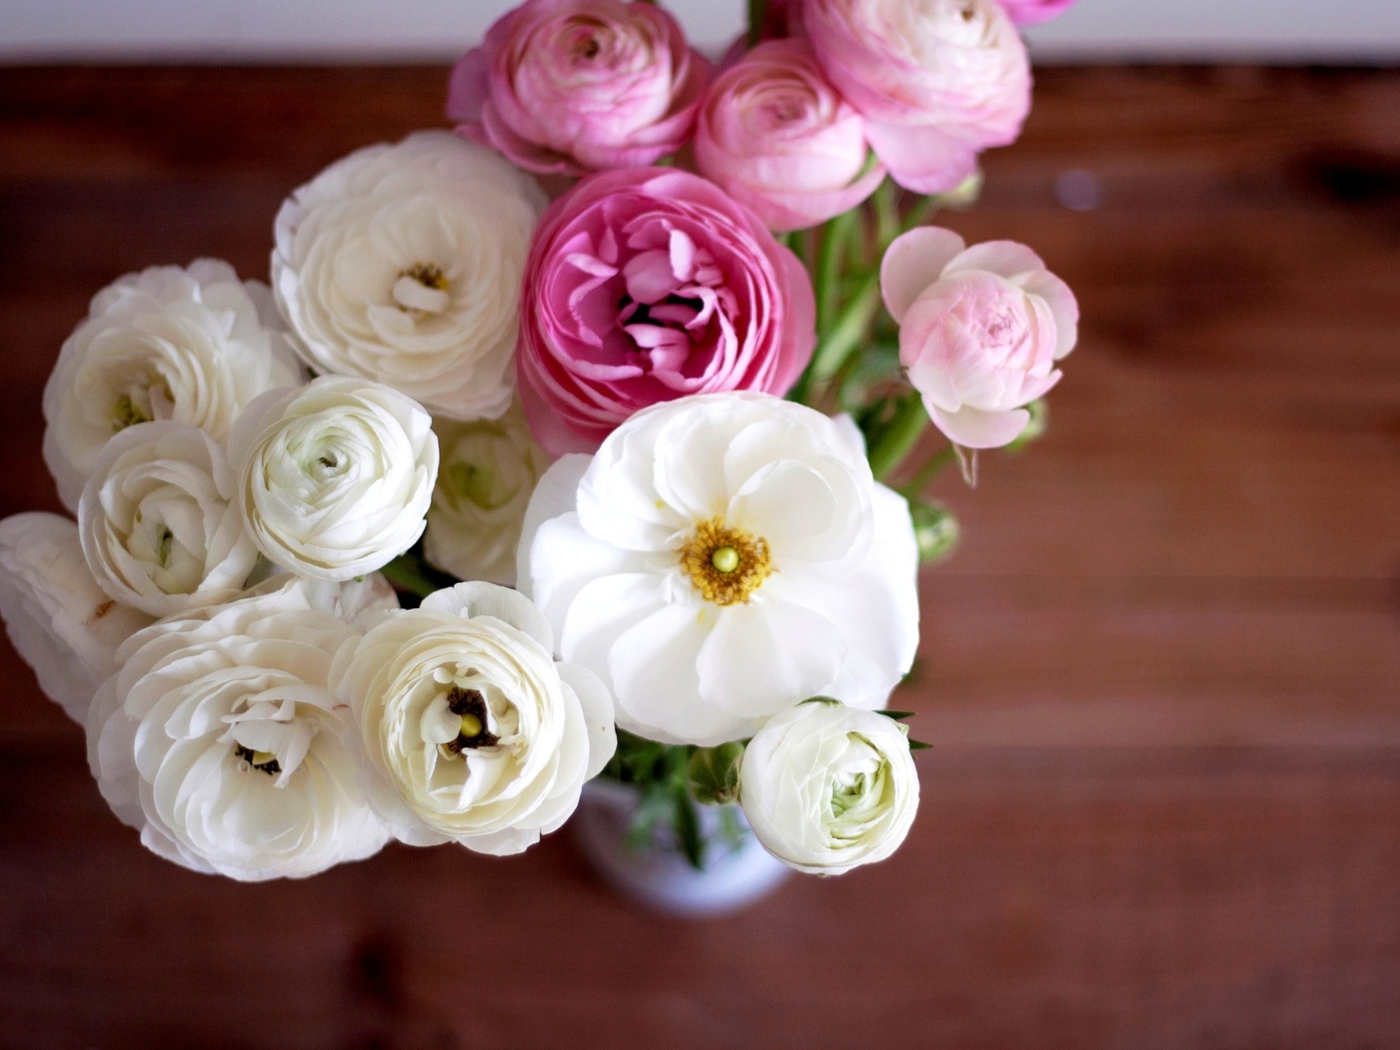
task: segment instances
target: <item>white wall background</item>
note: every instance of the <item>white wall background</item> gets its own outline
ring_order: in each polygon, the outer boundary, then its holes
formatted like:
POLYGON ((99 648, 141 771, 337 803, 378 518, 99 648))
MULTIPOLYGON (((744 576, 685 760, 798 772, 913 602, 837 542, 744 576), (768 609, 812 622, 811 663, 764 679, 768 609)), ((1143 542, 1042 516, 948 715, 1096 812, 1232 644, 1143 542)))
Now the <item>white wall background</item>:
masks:
MULTIPOLYGON (((139 61, 271 62, 280 61, 446 61, 457 57, 515 0, 0 0, 0 62, 139 61)), ((1039 61, 1153 60, 1168 61, 1254 60, 1292 62, 1376 62, 1400 65, 1400 0, 1083 0, 1068 14, 1027 34, 1039 61)), ((699 47, 716 51, 739 31, 745 0, 667 0, 699 47)))

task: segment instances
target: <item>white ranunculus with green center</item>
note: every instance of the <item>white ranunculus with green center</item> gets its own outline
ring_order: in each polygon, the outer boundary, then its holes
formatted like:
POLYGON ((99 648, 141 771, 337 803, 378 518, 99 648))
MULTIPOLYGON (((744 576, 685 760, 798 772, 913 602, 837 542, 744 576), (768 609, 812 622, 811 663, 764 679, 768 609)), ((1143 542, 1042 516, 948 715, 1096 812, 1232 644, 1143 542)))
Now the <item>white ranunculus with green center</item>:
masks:
POLYGON ((420 608, 388 616, 337 658, 334 674, 336 694, 351 706, 371 801, 398 839, 418 846, 454 841, 479 852, 501 855, 520 852, 563 824, 576 808, 584 782, 599 773, 616 748, 611 698, 598 678, 584 668, 553 660, 551 631, 537 609, 518 592, 478 581, 439 591, 425 599, 420 608))
POLYGON ((794 869, 808 873, 834 875, 890 857, 905 840, 917 811, 920 786, 904 726, 883 714, 848 707, 831 700, 813 700, 774 717, 749 742, 741 764, 739 792, 744 814, 763 846, 794 869))
POLYGON ((96 582, 85 560, 77 527, 72 521, 50 513, 26 512, 0 520, 0 609, 8 637, 21 657, 33 668, 43 692, 81 725, 98 686, 117 669, 115 653, 130 635, 151 623, 151 617, 112 599, 96 582))
POLYGON ((237 416, 248 403, 267 390, 298 384, 302 377, 267 286, 254 281, 241 282, 227 262, 201 258, 187 267, 154 267, 122 277, 93 298, 88 317, 65 343, 44 391, 44 457, 66 507, 74 511, 97 456, 114 434, 135 423, 166 419, 200 428, 218 442, 225 442, 237 416))
POLYGON ((918 639, 917 548, 906 502, 873 480, 855 424, 772 396, 750 392, 693 396, 642 410, 618 428, 593 456, 566 456, 542 478, 527 514, 520 550, 520 586, 537 602, 555 631, 561 656, 595 670, 616 696, 618 726, 656 741, 710 745, 751 735, 766 719, 817 694, 840 695, 855 707, 879 708, 911 665, 918 639))
POLYGON ((257 560, 257 549, 245 531, 234 497, 234 481, 223 450, 202 431, 170 422, 154 422, 129 428, 111 440, 98 459, 79 504, 79 525, 86 559, 100 586, 115 599, 158 617, 230 600, 240 593, 257 560))
POLYGON ((317 372, 358 376, 384 383, 418 400, 436 415, 462 420, 497 417, 509 407, 513 394, 519 288, 532 232, 546 198, 531 178, 488 149, 445 131, 422 131, 396 144, 370 146, 341 159, 291 195, 276 216, 272 287, 295 336, 298 351, 317 372))
POLYGON ((330 581, 348 580, 380 568, 413 545, 421 536, 438 469, 438 446, 428 414, 410 398, 378 383, 343 377, 321 377, 300 390, 274 391, 255 401, 240 420, 230 441, 229 457, 237 478, 240 506, 253 543, 273 562, 306 577, 330 581))
POLYGON ((427 561, 462 580, 484 580, 512 587, 516 581, 516 556, 524 515, 537 482, 549 465, 550 459, 533 439, 518 404, 499 420, 462 423, 438 419, 433 424, 440 441, 441 465, 423 543, 427 561))
MULTIPOLYGON (((376 853, 389 837, 365 798, 353 752, 343 743, 347 712, 333 700, 327 684, 332 657, 357 634, 339 615, 343 605, 329 585, 294 580, 272 591, 160 622, 132 637, 117 654, 122 668, 100 688, 88 716, 89 763, 105 798, 121 821, 140 830, 144 846, 195 871, 215 872, 244 881, 307 876, 376 853)), ((348 603, 359 606, 363 596, 355 594, 348 603)))

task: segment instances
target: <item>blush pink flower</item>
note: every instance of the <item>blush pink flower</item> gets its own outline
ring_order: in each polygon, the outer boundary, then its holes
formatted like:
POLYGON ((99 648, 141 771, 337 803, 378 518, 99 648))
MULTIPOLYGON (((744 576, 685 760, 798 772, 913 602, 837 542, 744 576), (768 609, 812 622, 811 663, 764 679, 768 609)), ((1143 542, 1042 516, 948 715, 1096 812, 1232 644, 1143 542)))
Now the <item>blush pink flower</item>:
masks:
POLYGON ((1002 6, 1014 23, 1020 26, 1036 24, 1052 19, 1071 7, 1078 0, 1001 0, 1002 6))
POLYGON ((826 77, 809 44, 803 40, 776 40, 761 43, 714 81, 701 108, 694 145, 697 169, 755 212, 772 229, 783 231, 810 227, 858 205, 870 195, 884 178, 884 167, 871 161, 862 117, 845 102, 826 77))
POLYGON ((691 136, 697 109, 711 73, 708 61, 687 46, 682 30, 669 14, 649 3, 614 0, 528 0, 492 25, 482 45, 465 55, 450 77, 447 117, 459 123, 458 131, 472 140, 496 149, 516 164, 536 173, 576 176, 593 171, 650 164, 675 151, 691 136))
POLYGON ((584 180, 549 208, 537 229, 525 273, 517 377, 522 401, 534 436, 551 454, 593 450, 615 427, 643 407, 692 394, 740 390, 785 394, 809 361, 815 342, 815 307, 810 278, 794 254, 778 243, 754 214, 700 176, 666 168, 639 168, 603 173, 584 180))
POLYGON ((966 448, 993 448, 1009 444, 1024 430, 1031 416, 1024 406, 1048 392, 1063 375, 1054 365, 1072 350, 1077 340, 1078 308, 1073 292, 1028 247, 1009 241, 993 241, 967 248, 961 236, 943 228, 921 227, 902 235, 891 245, 882 262, 881 281, 886 306, 900 326, 900 357, 934 424, 953 442, 966 448))
POLYGON ((1027 55, 1017 30, 996 0, 804 0, 803 21, 821 64, 842 94, 867 119, 866 138, 897 183, 920 193, 948 192, 975 171, 977 154, 985 148, 1008 144, 1015 139, 1029 110, 1031 80, 1027 55))

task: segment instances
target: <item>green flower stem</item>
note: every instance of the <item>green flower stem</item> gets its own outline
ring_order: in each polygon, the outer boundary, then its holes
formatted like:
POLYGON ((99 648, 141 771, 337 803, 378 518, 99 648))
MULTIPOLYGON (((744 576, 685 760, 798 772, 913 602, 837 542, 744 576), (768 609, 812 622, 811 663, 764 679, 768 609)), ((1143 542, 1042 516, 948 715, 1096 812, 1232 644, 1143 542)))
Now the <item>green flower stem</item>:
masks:
POLYGON ((865 337, 871 321, 880 305, 879 271, 875 270, 866 276, 862 284, 831 325, 825 336, 820 339, 814 355, 811 370, 811 378, 817 382, 825 382, 836 374, 849 356, 865 337))
POLYGON ((905 399, 899 406, 893 418, 882 430, 868 453, 872 472, 877 480, 882 480, 897 467, 918 441, 929 421, 921 399, 916 393, 905 399))
POLYGON ((845 253, 845 248, 855 224, 856 210, 852 209, 829 220, 823 227, 815 281, 817 312, 817 326, 819 338, 825 337, 830 331, 838 315, 840 305, 841 271, 845 253))
POLYGON ((401 555, 384 566, 379 570, 394 587, 425 598, 441 588, 424 574, 420 565, 409 555, 401 555))
POLYGON ((949 444, 931 457, 919 470, 899 491, 910 501, 919 499, 932 480, 946 467, 956 461, 956 452, 953 446, 949 444))
POLYGON ((878 240, 881 256, 901 231, 901 223, 898 200, 898 189, 893 180, 887 177, 876 190, 872 200, 876 218, 878 240))
POLYGON ((939 207, 937 198, 933 196, 920 197, 905 217, 902 226, 902 231, 907 231, 927 223, 939 207))

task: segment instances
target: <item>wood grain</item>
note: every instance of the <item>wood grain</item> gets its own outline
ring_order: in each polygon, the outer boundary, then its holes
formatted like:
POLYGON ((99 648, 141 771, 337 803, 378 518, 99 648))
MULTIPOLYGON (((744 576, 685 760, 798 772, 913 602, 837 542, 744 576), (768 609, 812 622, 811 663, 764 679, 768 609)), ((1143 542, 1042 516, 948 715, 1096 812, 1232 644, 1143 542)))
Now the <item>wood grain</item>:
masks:
MULTIPOLYGON (((0 646, 7 691, 0 741, 0 1047, 680 1047, 1400 1047, 1400 197, 1400 73, 1229 68, 1053 70, 1039 74, 1036 109, 1020 143, 986 156, 987 190, 976 209, 941 220, 973 240, 1007 236, 1031 244, 1081 297, 1083 338, 1053 399, 1051 436, 1022 456, 985 456, 977 491, 945 478, 936 490, 958 510, 967 539, 954 560, 924 575, 921 668, 899 705, 919 709, 924 803, 910 843, 893 861, 837 880, 793 879, 766 905, 711 924, 678 923, 630 910, 597 885, 563 834, 511 861, 400 847, 310 881, 248 887, 188 874, 153 858, 108 814, 86 771, 81 733, 44 699, 9 646, 0 646), (1057 203, 1055 182, 1067 170, 1093 174, 1099 207, 1076 213, 1057 203)), ((440 69, 0 69, 0 441, 10 462, 0 481, 0 515, 58 505, 41 463, 39 395, 58 348, 98 287, 131 268, 217 254, 251 277, 265 275, 275 208, 290 189, 350 149, 440 122, 440 69)))

